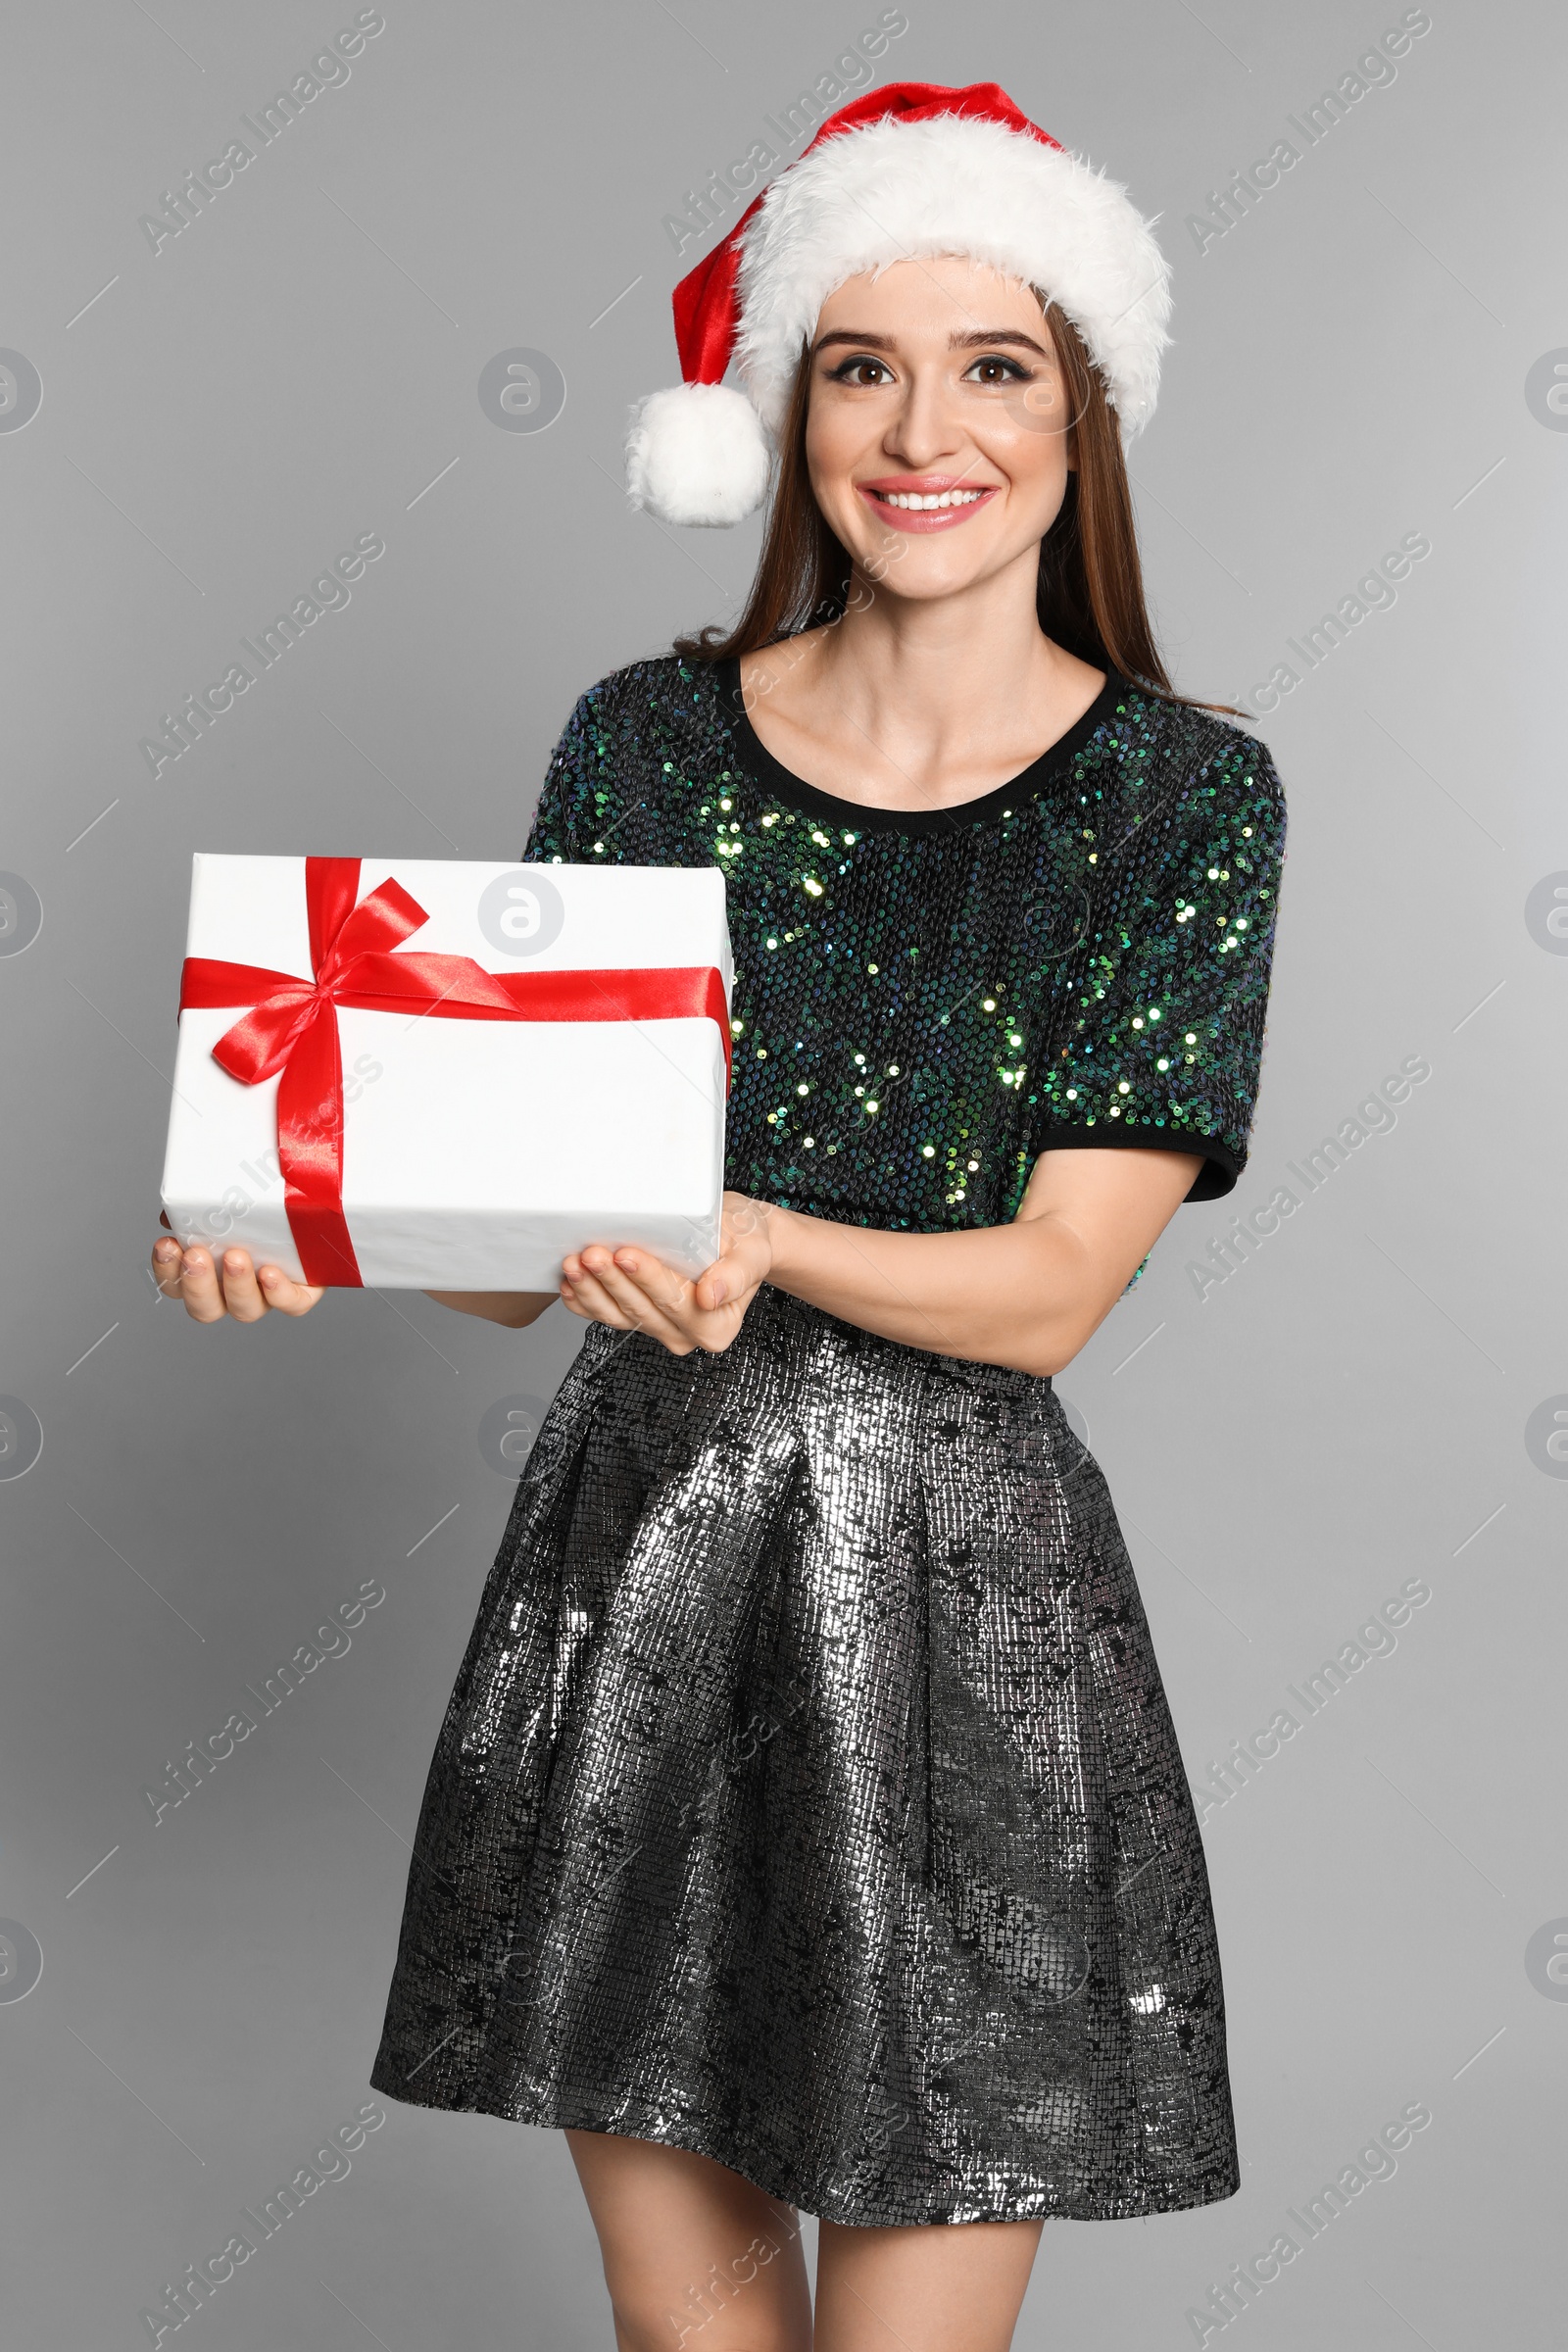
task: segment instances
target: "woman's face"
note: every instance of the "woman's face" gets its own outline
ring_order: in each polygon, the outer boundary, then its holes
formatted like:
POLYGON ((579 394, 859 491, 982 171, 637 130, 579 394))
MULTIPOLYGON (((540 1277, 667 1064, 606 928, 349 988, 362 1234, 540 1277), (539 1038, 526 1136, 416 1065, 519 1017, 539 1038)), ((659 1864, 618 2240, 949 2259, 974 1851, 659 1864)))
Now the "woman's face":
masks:
POLYGON ((1067 391, 1052 331, 1031 288, 964 259, 945 257, 893 264, 880 274, 851 277, 822 306, 812 346, 806 447, 809 478, 818 506, 859 571, 900 596, 929 601, 958 592, 1035 553, 1059 513, 1073 462, 1067 391))

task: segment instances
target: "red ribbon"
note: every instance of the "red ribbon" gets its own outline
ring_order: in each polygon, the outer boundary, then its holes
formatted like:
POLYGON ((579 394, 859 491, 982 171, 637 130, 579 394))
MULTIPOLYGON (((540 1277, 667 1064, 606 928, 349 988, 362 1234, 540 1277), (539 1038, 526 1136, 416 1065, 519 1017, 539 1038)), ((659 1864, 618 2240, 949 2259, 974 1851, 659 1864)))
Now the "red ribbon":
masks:
POLYGON ((246 1086, 280 1074, 277 1103, 278 1152, 288 1219, 307 1283, 363 1288, 342 1206, 344 1105, 337 1006, 469 1020, 625 1021, 708 1017, 718 1025, 730 1067, 729 1015, 721 976, 715 967, 608 969, 491 974, 467 956, 391 953, 429 917, 401 884, 389 878, 361 902, 359 858, 306 858, 306 888, 313 979, 219 959, 187 957, 182 972, 179 1008, 246 1006, 245 1014, 213 1047, 214 1059, 246 1086))

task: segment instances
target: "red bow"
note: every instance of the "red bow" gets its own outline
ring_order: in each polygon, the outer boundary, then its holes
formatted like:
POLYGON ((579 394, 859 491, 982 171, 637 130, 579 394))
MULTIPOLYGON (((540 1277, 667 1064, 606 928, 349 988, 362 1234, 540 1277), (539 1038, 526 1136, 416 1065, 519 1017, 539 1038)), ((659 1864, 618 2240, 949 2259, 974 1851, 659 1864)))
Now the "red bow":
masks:
POLYGON ((313 979, 218 959, 187 957, 181 974, 180 1008, 246 1006, 245 1014, 214 1045, 213 1055, 229 1074, 247 1086, 280 1074, 277 1107, 278 1153, 288 1219, 307 1283, 362 1288, 342 1201, 344 1110, 337 1006, 472 1020, 643 1020, 708 1016, 719 1025, 729 1071, 730 1032, 722 978, 714 967, 584 970, 496 975, 465 956, 390 952, 429 918, 398 881, 388 879, 359 904, 360 859, 307 858, 306 886, 313 979))

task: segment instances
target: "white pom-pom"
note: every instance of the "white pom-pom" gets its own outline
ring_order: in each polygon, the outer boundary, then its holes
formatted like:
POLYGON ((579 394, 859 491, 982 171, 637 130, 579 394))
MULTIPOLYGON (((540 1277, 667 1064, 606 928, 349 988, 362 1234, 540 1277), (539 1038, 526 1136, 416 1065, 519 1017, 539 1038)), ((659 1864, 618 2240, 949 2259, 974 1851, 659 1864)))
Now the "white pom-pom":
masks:
POLYGON ((770 449, 758 413, 742 392, 724 385, 689 384, 653 393, 635 406, 626 445, 628 492, 633 505, 671 524, 727 527, 759 508, 767 488, 770 449))

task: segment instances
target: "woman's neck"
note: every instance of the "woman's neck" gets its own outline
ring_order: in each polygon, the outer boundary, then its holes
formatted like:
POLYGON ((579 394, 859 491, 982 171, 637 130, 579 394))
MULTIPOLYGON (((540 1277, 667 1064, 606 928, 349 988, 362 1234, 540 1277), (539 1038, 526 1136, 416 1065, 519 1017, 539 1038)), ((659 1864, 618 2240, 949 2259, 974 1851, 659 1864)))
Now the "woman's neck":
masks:
POLYGON ((979 797, 1018 774, 1073 725, 1100 692, 1104 674, 1053 643, 1039 628, 1034 593, 1036 559, 950 598, 913 603, 871 581, 856 581, 844 618, 741 660, 741 676, 752 724, 767 750, 794 773, 830 794, 884 808, 949 807, 979 797))

